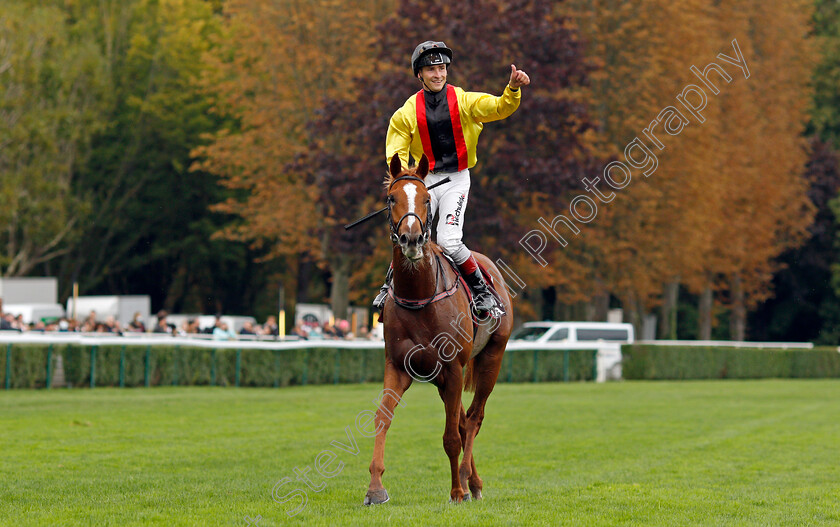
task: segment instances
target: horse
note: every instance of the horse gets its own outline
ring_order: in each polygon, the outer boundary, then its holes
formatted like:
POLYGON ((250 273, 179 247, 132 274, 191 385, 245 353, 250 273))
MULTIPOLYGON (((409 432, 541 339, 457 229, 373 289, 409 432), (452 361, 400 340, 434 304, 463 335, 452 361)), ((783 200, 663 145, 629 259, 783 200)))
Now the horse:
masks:
POLYGON ((482 254, 472 253, 489 274, 505 313, 495 318, 488 316, 482 319, 473 316, 466 285, 460 282, 454 267, 445 258, 442 249, 430 240, 431 220, 430 197, 423 182, 429 171, 429 162, 424 154, 413 169, 403 169, 396 154, 390 162, 386 181, 389 222, 393 247, 393 282, 382 315, 385 343, 384 394, 375 414, 375 443, 370 469, 371 479, 364 501, 365 505, 386 503, 391 498, 382 483, 385 439, 397 406, 414 379, 436 385, 445 408, 443 447, 449 460, 451 472, 450 502, 459 503, 466 500, 482 498, 482 481, 477 472, 473 455, 473 444, 482 424, 486 402, 498 378, 506 345, 512 329, 513 309, 502 275, 492 261, 482 254), (472 403, 466 412, 462 403, 463 390, 475 392, 472 403), (459 455, 463 450, 463 456, 459 467, 459 455))

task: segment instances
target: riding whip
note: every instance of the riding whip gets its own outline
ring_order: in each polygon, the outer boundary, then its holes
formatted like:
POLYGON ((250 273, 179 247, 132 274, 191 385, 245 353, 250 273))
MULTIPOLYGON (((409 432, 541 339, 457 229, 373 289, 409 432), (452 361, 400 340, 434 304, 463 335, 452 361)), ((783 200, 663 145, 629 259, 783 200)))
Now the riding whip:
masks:
MULTIPOLYGON (((351 223, 344 226, 344 229, 347 230, 370 219, 387 210, 389 210, 387 206, 379 210, 373 212, 351 223)), ((450 177, 448 176, 442 180, 427 187, 427 190, 430 190, 446 183, 450 182, 450 177)))

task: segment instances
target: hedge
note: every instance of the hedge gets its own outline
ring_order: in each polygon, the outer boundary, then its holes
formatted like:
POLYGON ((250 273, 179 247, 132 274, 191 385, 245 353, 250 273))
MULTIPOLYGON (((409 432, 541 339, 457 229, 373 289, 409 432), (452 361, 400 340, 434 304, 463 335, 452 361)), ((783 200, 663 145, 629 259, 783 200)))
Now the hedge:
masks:
POLYGON ((623 378, 630 380, 738 379, 777 378, 840 378, 840 355, 836 348, 792 349, 769 349, 725 347, 638 345, 623 345, 622 349, 623 361, 623 378))
MULTIPOLYGON (((293 385, 341 383, 379 382, 383 380, 383 349, 346 349, 326 348, 279 350, 249 349, 213 349, 182 346, 84 346, 76 344, 37 345, 29 344, 9 344, 0 348, 0 373, 11 388, 43 388, 47 386, 47 357, 51 358, 50 372, 54 371, 58 356, 62 357, 65 381, 68 387, 115 386, 209 385, 278 387, 293 385), (6 377, 6 350, 10 351, 10 377, 6 377), (91 360, 95 381, 91 383, 91 360)), ((505 354, 498 382, 535 382, 592 380, 594 376, 594 352, 590 350, 557 351, 553 350, 508 350, 505 354)))

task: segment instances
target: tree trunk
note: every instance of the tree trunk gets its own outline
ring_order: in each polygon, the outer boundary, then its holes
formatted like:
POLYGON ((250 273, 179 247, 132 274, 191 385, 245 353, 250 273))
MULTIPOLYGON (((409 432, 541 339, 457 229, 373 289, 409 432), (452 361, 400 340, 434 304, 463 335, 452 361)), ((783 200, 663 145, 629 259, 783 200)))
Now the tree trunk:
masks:
POLYGON ((555 288, 552 286, 550 287, 542 288, 542 299, 541 314, 542 320, 555 320, 555 312, 557 296, 555 288))
POLYGON ((309 294, 309 289, 313 271, 313 263, 309 260, 303 257, 301 257, 299 261, 297 273, 295 297, 297 302, 306 303, 310 301, 309 294))
POLYGON ((602 322, 606 321, 608 316, 610 296, 608 292, 601 281, 599 279, 596 283, 596 291, 587 306, 587 316, 586 320, 602 322))
POLYGON ((700 340, 711 340, 712 318, 713 293, 710 285, 707 285, 701 293, 699 301, 698 314, 698 323, 699 327, 698 338, 700 340))
POLYGON ((637 298, 634 292, 629 292, 626 297, 623 303, 624 311, 624 318, 626 322, 632 323, 634 327, 634 331, 638 338, 642 338, 644 327, 644 310, 637 298))
POLYGON ((349 290, 349 276, 350 262, 348 257, 339 257, 334 261, 332 266, 331 303, 333 314, 336 320, 348 318, 349 290))
POLYGON ((732 276, 731 289, 732 303, 730 317, 730 338, 734 341, 741 341, 745 340, 746 324, 746 309, 744 301, 744 295, 743 284, 740 275, 736 273, 732 276))
POLYGON ((679 281, 676 279, 663 285, 663 303, 661 307, 659 319, 659 329, 658 333, 660 339, 667 339, 676 340, 677 336, 677 312, 679 289, 679 281))

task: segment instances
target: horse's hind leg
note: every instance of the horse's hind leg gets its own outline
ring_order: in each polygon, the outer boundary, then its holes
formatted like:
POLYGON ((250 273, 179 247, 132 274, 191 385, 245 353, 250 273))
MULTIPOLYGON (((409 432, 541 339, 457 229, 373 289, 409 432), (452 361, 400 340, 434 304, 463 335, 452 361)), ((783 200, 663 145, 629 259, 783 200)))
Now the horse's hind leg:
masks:
POLYGON ((382 399, 375 416, 375 428, 378 432, 375 439, 373 456, 370 466, 371 481, 364 501, 364 505, 378 504, 387 502, 390 498, 382 483, 382 475, 385 469, 384 464, 384 450, 386 435, 394 415, 395 407, 399 404, 404 393, 410 385, 412 380, 410 375, 394 367, 390 360, 386 360, 384 379, 384 387, 382 399))
MULTIPOLYGON (((471 471, 470 475, 466 477, 460 474, 462 488, 465 492, 468 484, 475 499, 481 499, 481 494, 482 482, 477 473, 475 464, 474 455, 470 455, 469 460, 471 471), (473 491, 474 487, 478 489, 477 493, 473 491)), ((466 426, 467 420, 465 411, 462 402, 459 423, 459 431, 461 436, 462 446, 462 451, 466 446, 466 437, 467 439, 466 426)), ((470 496, 465 494, 465 500, 470 496)), ((462 465, 465 463, 462 460, 462 465)), ((465 456, 463 459, 466 460, 465 456)))
POLYGON ((492 337, 484 349, 474 358, 473 373, 478 379, 472 403, 466 413, 463 437, 464 453, 459 472, 461 484, 464 488, 469 487, 473 499, 481 499, 483 484, 477 473, 473 457, 473 449, 474 441, 480 429, 484 416, 485 404, 495 385, 500 370, 506 342, 502 339, 496 340, 492 337))

